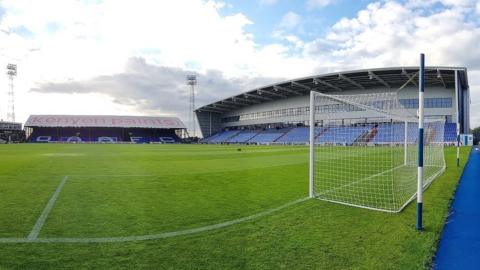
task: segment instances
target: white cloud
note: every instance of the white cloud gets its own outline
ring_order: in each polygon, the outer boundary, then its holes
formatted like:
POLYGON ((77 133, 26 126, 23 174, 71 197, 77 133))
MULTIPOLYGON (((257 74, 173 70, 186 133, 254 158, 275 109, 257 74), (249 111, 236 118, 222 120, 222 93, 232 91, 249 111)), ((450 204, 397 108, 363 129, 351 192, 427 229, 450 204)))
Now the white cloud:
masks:
MULTIPOLYGON (((85 111, 92 114, 99 114, 103 109, 101 104, 108 103, 106 113, 116 109, 129 112, 129 114, 161 115, 183 115, 187 109, 188 89, 185 83, 185 77, 192 72, 179 68, 162 67, 146 63, 144 58, 130 58, 122 72, 110 75, 100 76, 85 80, 80 80, 57 83, 47 83, 37 84, 32 90, 32 95, 37 96, 51 95, 55 98, 61 98, 64 102, 53 108, 35 108, 32 114, 53 113, 64 110, 71 111, 85 111), (77 98, 86 96, 92 96, 92 102, 77 98), (80 107, 89 104, 84 110, 80 107), (73 97, 68 95, 73 93, 73 97)), ((198 85, 196 89, 197 97, 197 105, 204 105, 214 101, 221 97, 227 97, 239 93, 243 90, 257 87, 280 80, 280 78, 252 78, 248 77, 228 78, 220 71, 214 70, 209 70, 202 74, 197 75, 198 85)), ((182 117, 183 121, 189 126, 187 117, 182 117)))
MULTIPOLYGON (((269 60, 271 53, 261 54, 269 49, 255 44, 253 35, 245 31, 245 26, 253 24, 246 16, 240 13, 224 16, 220 15, 219 10, 224 4, 220 2, 196 0, 160 1, 123 1, 107 0, 97 4, 88 4, 73 0, 57 0, 36 1, 8 0, 2 2, 9 12, 0 24, 5 28, 24 26, 32 31, 36 36, 27 44, 40 50, 30 56, 33 79, 62 80, 67 78, 84 79, 100 74, 108 74, 121 71, 126 60, 132 56, 141 56, 153 63, 175 67, 188 67, 192 63, 197 63, 196 67, 200 72, 212 68, 220 69, 230 76, 240 76, 258 72, 257 65, 264 66, 256 59, 269 60), (47 30, 50 23, 55 23, 59 29, 53 33, 47 30)), ((300 17, 293 12, 285 15, 284 27, 293 27, 299 23, 300 17)), ((6 45, 10 53, 17 44, 6 45)), ((277 68, 272 67, 271 73, 282 72, 277 68)), ((289 62, 288 56, 281 54, 280 57, 289 62)))
POLYGON ((307 7, 312 8, 321 8, 329 5, 335 2, 337 0, 308 0, 307 3, 307 7))
POLYGON ((313 42, 307 44, 308 50, 315 53, 316 46, 328 44, 330 48, 327 53, 338 59, 360 67, 373 66, 406 65, 416 64, 418 53, 425 52, 430 65, 463 65, 480 67, 480 52, 473 49, 480 39, 480 28, 465 20, 464 10, 456 9, 446 9, 433 14, 423 15, 421 10, 410 9, 406 6, 394 1, 370 4, 366 9, 359 12, 355 18, 348 19, 344 18, 338 21, 325 36, 313 42))
POLYGON ((285 39, 293 44, 295 48, 299 49, 304 47, 304 41, 301 40, 301 39, 294 35, 288 35, 284 37, 286 38, 285 39))
POLYGON ((290 11, 284 15, 281 20, 279 24, 279 27, 284 29, 291 30, 292 30, 300 25, 301 21, 301 16, 295 13, 295 12, 290 11))
POLYGON ((279 1, 277 0, 259 0, 259 3, 262 5, 266 5, 270 6, 275 4, 279 1))
MULTIPOLYGON (((224 2, 195 0, 161 1, 125 1, 107 0, 93 4, 72 0, 50 0, 40 1, 7 0, 0 2, 7 12, 0 22, 0 29, 10 30, 19 27, 24 27, 33 33, 33 37, 28 38, 15 34, 0 33, 0 65, 12 59, 19 64, 19 74, 16 85, 19 120, 24 120, 36 107, 54 107, 59 99, 46 104, 38 104, 28 90, 36 84, 44 82, 55 82, 82 81, 102 75, 116 74, 124 72, 124 66, 128 59, 135 56, 145 58, 147 63, 176 68, 189 69, 205 74, 210 69, 221 70, 226 78, 230 78, 268 76, 277 77, 295 77, 309 72, 313 69, 314 63, 288 55, 288 48, 278 44, 260 46, 255 43, 253 35, 245 31, 245 26, 252 23, 245 15, 238 13, 227 16, 220 15, 219 10, 224 6, 224 2), (2 57, 7 54, 10 58, 2 57)), ((6 76, 0 76, 0 85, 6 85, 6 76)), ((5 106, 2 98, 0 108, 5 106)))
POLYGON ((480 72, 480 52, 477 48, 480 41, 480 26, 468 20, 473 4, 456 2, 457 6, 431 13, 428 5, 425 9, 412 6, 411 3, 404 4, 394 1, 372 3, 365 9, 359 12, 355 18, 343 18, 333 26, 327 35, 305 45, 305 52, 314 58, 321 53, 329 55, 328 60, 337 64, 337 68, 344 69, 407 65, 418 65, 418 53, 425 52, 427 65, 454 66, 465 66, 469 69, 472 103, 471 110, 473 126, 480 126, 480 93, 476 90, 480 89, 480 81, 473 75, 480 72))
POLYGON ((436 4, 440 4, 449 7, 467 7, 471 6, 474 0, 408 0, 405 4, 409 7, 430 7, 436 4))

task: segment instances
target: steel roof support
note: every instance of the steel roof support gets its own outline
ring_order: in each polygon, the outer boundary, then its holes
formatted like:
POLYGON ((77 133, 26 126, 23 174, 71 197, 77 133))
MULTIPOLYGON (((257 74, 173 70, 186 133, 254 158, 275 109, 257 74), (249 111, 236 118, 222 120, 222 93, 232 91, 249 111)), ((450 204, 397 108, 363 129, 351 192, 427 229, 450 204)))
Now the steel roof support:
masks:
POLYGON ((213 108, 205 107, 201 109, 196 110, 199 112, 205 112, 203 111, 218 113, 223 113, 226 111, 220 110, 215 109, 213 108))
POLYGON ((230 109, 234 109, 238 108, 238 106, 226 105, 222 104, 217 102, 217 103, 212 104, 213 107, 217 107, 230 109))
POLYGON ((266 97, 259 95, 261 94, 255 95, 256 94, 245 93, 244 96, 249 97, 251 97, 265 100, 269 101, 273 100, 273 99, 266 97))
POLYGON ((252 99, 245 98, 239 97, 238 96, 233 98, 234 101, 238 100, 243 101, 248 103, 257 104, 261 103, 260 101, 252 99))
POLYGON ((289 97, 288 96, 278 93, 278 90, 280 90, 280 88, 276 88, 276 90, 274 87, 274 91, 270 91, 266 92, 267 94, 272 95, 278 97, 285 98, 289 97))
POLYGON ((391 88, 391 86, 385 81, 373 72, 372 71, 368 71, 368 73, 371 81, 374 78, 388 88, 391 88))
POLYGON ((297 82, 293 81, 291 83, 292 86, 297 86, 304 89, 308 91, 311 91, 311 88, 307 86, 297 82))
POLYGON ((344 90, 327 82, 323 80, 316 78, 313 79, 315 85, 316 84, 321 84, 330 88, 334 89, 338 91, 342 91, 344 90))
POLYGON ((299 92, 285 87, 279 86, 274 86, 275 91, 279 91, 279 90, 283 91, 297 95, 303 95, 299 92))
POLYGON ((218 101, 222 103, 229 104, 239 106, 241 106, 250 105, 246 103, 242 103, 237 101, 237 102, 225 100, 221 100, 223 101, 218 101))
POLYGON ((352 78, 347 77, 344 75, 340 73, 338 75, 339 79, 342 79, 357 87, 361 89, 365 89, 365 87, 351 79, 352 78))
POLYGON ((402 75, 405 75, 407 77, 408 81, 409 81, 415 85, 415 86, 419 86, 415 83, 415 80, 413 80, 414 76, 416 76, 416 74, 413 76, 412 76, 409 74, 408 73, 405 69, 402 68, 402 75))
POLYGON ((446 84, 444 80, 440 70, 438 68, 437 70, 437 77, 441 82, 443 84, 444 88, 447 88, 446 84))
POLYGON ((209 108, 210 108, 217 110, 224 111, 228 111, 231 109, 229 108, 220 107, 215 104, 211 104, 210 106, 209 104, 209 108))

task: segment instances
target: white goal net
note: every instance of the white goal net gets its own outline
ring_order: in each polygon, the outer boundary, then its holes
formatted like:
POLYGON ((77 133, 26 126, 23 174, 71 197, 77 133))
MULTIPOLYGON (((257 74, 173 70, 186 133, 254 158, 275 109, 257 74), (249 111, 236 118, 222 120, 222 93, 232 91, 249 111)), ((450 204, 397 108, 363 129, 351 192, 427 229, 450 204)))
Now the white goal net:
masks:
MULTIPOLYGON (((310 136, 314 146, 310 153, 311 163, 310 195, 320 199, 365 208, 390 212, 400 212, 416 195, 417 183, 418 137, 418 118, 408 113, 398 100, 396 92, 352 95, 327 95, 312 91, 310 118, 315 124, 310 136)), ((444 151, 444 119, 425 119, 424 134, 424 174, 423 185, 424 189, 445 170, 444 151)))

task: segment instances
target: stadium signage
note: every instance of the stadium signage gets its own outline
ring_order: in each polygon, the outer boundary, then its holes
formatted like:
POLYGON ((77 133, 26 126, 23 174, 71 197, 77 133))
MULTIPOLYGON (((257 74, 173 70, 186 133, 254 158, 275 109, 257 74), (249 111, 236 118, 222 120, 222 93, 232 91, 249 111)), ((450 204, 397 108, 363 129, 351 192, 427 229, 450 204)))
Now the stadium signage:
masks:
POLYGON ((24 126, 31 127, 109 127, 116 127, 123 128, 127 127, 144 128, 186 128, 183 122, 176 117, 156 117, 134 116, 87 116, 83 115, 79 116, 57 115, 31 115, 24 126))

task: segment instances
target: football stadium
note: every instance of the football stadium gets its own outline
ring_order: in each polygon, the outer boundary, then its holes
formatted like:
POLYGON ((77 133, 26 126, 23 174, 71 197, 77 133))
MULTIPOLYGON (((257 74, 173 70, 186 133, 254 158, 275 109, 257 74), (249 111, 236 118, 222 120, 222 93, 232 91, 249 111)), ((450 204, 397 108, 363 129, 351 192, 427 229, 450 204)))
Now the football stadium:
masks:
MULTIPOLYGON (((195 112, 203 138, 197 144, 189 140, 186 126, 178 116, 31 115, 23 125, 24 139, 2 139, 6 142, 27 142, 0 145, 0 268, 130 268, 191 269, 428 269, 435 265, 436 252, 458 182, 472 148, 458 146, 459 134, 468 134, 470 130, 470 97, 467 69, 462 67, 421 67, 384 68, 338 72, 295 79, 264 86, 196 108, 195 112)), ((19 130, 21 126, 4 124, 2 129, 19 130)))
POLYGON ((173 117, 151 117, 129 116, 106 116, 84 115, 32 115, 26 120, 25 127, 29 142, 40 142, 47 143, 51 142, 90 143, 122 143, 126 142, 139 143, 175 143, 180 142, 180 137, 186 128, 179 118, 173 117))
MULTIPOLYGON (((398 100, 408 113, 415 115, 418 108, 418 67, 398 67, 363 70, 347 71, 296 79, 265 86, 200 107, 196 112, 205 143, 223 143, 288 144, 307 143, 309 135, 307 126, 309 125, 309 91, 316 91, 332 95, 351 95, 396 92, 398 100)), ((428 67, 426 73, 425 116, 427 118, 439 118, 445 120, 445 142, 454 142, 456 138, 456 111, 455 102, 457 99, 460 107, 459 113, 460 133, 466 133, 470 130, 469 121, 469 89, 466 68, 428 67), (455 84, 459 83, 458 99, 455 96, 455 84), (458 71, 458 79, 455 78, 455 71, 458 71)), ((353 143, 368 126, 375 114, 358 117, 358 111, 349 112, 344 110, 344 114, 338 116, 340 121, 349 121, 353 124, 365 124, 362 128, 354 128, 348 137, 342 139, 343 143, 353 143), (356 119, 354 123, 350 119, 356 119)), ((389 132, 390 124, 386 121, 378 126, 379 134, 371 138, 371 143, 380 143, 391 140, 383 134, 389 132)), ((332 142, 332 130, 320 130, 316 137, 317 142, 332 142)), ((317 106, 316 110, 339 110, 334 103, 321 108, 317 106)), ((408 136, 415 136, 415 129, 408 136)), ((349 125, 344 125, 346 129, 350 129, 349 125)), ((376 102, 381 102, 381 97, 376 102)), ((381 104, 373 104, 377 107, 381 104)))

